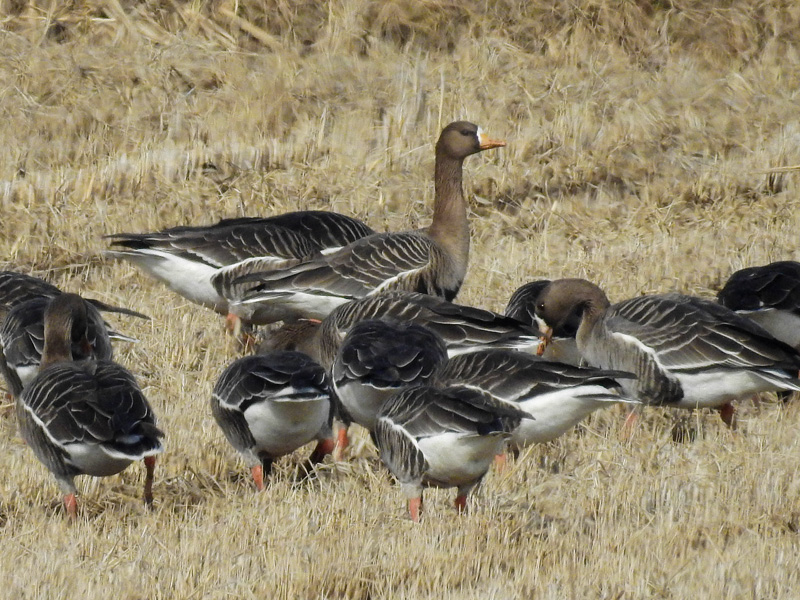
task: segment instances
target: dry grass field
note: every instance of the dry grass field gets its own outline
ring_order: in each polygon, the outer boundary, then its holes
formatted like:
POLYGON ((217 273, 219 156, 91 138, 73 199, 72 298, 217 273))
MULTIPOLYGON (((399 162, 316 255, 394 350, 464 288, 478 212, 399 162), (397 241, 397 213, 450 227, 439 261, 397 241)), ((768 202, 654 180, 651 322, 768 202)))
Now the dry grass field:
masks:
POLYGON ((500 310, 516 286, 539 277, 583 276, 602 284, 613 301, 641 293, 675 290, 711 297, 733 269, 781 259, 800 259, 798 172, 800 161, 800 4, 786 0, 558 0, 485 2, 442 0, 222 0, 218 2, 0 0, 0 267, 38 274, 62 287, 150 314, 151 322, 113 317, 115 327, 140 339, 140 344, 118 346, 117 359, 136 374, 165 429, 167 451, 158 463, 152 513, 140 504, 143 469, 136 464, 118 477, 79 480, 80 519, 67 524, 55 482, 20 439, 10 404, 0 413, 0 598, 493 598, 799 598, 800 583, 800 407, 769 398, 740 404, 740 429, 732 433, 710 412, 690 417, 698 437, 688 444, 671 441, 672 415, 648 410, 630 441, 620 438, 621 411, 601 412, 555 443, 528 450, 503 473, 490 472, 464 517, 452 510, 453 491, 427 491, 425 516, 418 526, 408 521, 400 491, 381 467, 365 436, 358 437, 346 462, 321 466, 314 480, 296 484, 293 470, 308 448, 280 462, 268 490, 256 495, 246 470, 211 418, 208 402, 214 380, 240 351, 224 334, 220 317, 184 301, 130 266, 102 259, 105 234, 304 209, 336 210, 362 218, 379 231, 424 225, 430 215, 434 142, 442 125, 460 117, 473 120, 508 146, 467 159, 465 188, 472 208, 473 255, 460 302, 500 310))

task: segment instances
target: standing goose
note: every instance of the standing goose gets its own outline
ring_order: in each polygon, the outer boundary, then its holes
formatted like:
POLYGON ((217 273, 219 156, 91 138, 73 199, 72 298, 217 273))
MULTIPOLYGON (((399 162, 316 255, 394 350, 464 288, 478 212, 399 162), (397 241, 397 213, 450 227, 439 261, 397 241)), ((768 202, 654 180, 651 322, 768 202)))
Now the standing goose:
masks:
POLYGON ((268 346, 277 349, 293 348, 309 352, 325 367, 330 369, 339 347, 350 328, 361 321, 371 319, 385 319, 410 322, 427 327, 443 339, 449 356, 474 351, 485 347, 524 348, 538 347, 540 339, 535 329, 516 320, 490 311, 452 303, 430 295, 400 291, 391 291, 352 301, 339 307, 319 324, 308 321, 288 326, 271 333, 267 341, 268 346))
POLYGON ((718 303, 754 321, 768 331, 776 338, 800 350, 800 263, 792 261, 779 261, 763 266, 747 268, 736 272, 730 277, 718 295, 718 303))
POLYGON ((160 439, 164 435, 156 426, 155 416, 131 373, 118 364, 105 360, 76 362, 72 361, 72 349, 76 344, 88 353, 88 323, 87 304, 77 295, 64 293, 56 297, 48 306, 45 315, 45 342, 40 372, 16 400, 16 410, 22 436, 41 462, 53 473, 64 495, 64 503, 68 514, 74 518, 77 513, 76 489, 73 478, 78 475, 107 476, 121 472, 133 461, 143 459, 145 465, 144 502, 151 505, 155 455, 163 451, 160 439))
MULTIPOLYGON (((38 297, 16 305, 10 310, 0 326, 0 371, 4 376, 12 396, 17 397, 34 378, 40 369, 45 343, 46 316, 48 308, 62 295, 60 291, 54 298, 38 297)), ((86 328, 81 338, 72 339, 71 354, 72 360, 111 360, 113 355, 110 333, 98 310, 87 301, 77 296, 84 305, 83 311, 86 316, 86 328), (84 340, 89 346, 83 346, 84 340)))
POLYGON ((467 208, 462 189, 462 166, 467 156, 489 149, 504 146, 506 142, 488 139, 478 126, 468 122, 460 121, 449 124, 443 129, 436 145, 435 158, 435 192, 432 223, 427 228, 407 232, 374 234, 356 241, 332 254, 283 269, 246 277, 260 282, 244 299, 245 303, 270 303, 282 306, 301 317, 323 319, 335 308, 351 300, 388 290, 404 290, 429 294, 452 300, 459 291, 467 270, 470 240, 467 208))
POLYGON ((319 443, 309 459, 312 464, 318 463, 334 449, 331 434, 332 400, 328 380, 322 367, 303 353, 278 351, 238 359, 225 369, 215 385, 211 399, 212 413, 227 440, 242 456, 253 477, 256 488, 260 491, 264 489, 264 478, 269 475, 273 461, 316 439, 319 443))
POLYGON ((480 391, 461 386, 452 386, 440 389, 428 386, 416 386, 397 393, 386 402, 378 415, 375 436, 381 459, 398 480, 408 501, 409 511, 412 521, 419 521, 423 486, 457 487, 456 507, 461 511, 465 509, 467 495, 481 480, 512 431, 526 415, 522 410, 480 391))
MULTIPOLYGON (((577 346, 575 338, 580 319, 573 315, 566 323, 553 333, 552 337, 548 344, 540 348, 543 359, 579 366, 583 361, 577 346)), ((551 280, 539 280, 522 285, 513 293, 503 314, 535 327, 535 302, 542 290, 550 284, 551 280)))
POLYGON ((370 431, 374 431, 379 410, 388 398, 405 387, 424 384, 432 378, 441 364, 447 359, 446 348, 441 338, 430 330, 416 323, 375 320, 361 321, 350 329, 336 355, 332 368, 332 381, 338 402, 337 412, 344 425, 339 431, 337 450, 339 456, 348 445, 347 429, 353 421, 370 431))
POLYGON ((546 337, 574 313, 582 318, 577 333, 578 348, 589 364, 606 369, 618 369, 634 373, 638 379, 619 381, 626 391, 644 403, 689 408, 713 407, 719 409, 725 422, 732 427, 734 415, 731 400, 765 391, 800 390, 797 374, 800 367, 800 354, 749 320, 713 302, 679 294, 641 296, 612 305, 599 287, 583 279, 563 279, 551 283, 536 300, 536 317, 540 320, 546 337))
POLYGON ((524 419, 511 435, 510 443, 511 449, 518 450, 532 444, 549 442, 559 437, 594 411, 621 402, 632 402, 623 393, 619 380, 632 379, 633 375, 628 372, 578 367, 572 365, 545 360, 529 354, 509 350, 491 349, 455 356, 444 363, 435 378, 435 385, 462 385, 488 393, 497 399, 518 405, 530 418, 524 419))
POLYGON ((123 233, 110 235, 111 244, 123 249, 107 252, 108 256, 128 260, 168 286, 173 291, 193 302, 227 315, 232 326, 240 318, 255 324, 274 322, 284 317, 284 313, 270 308, 244 307, 231 314, 228 297, 236 298, 252 285, 237 285, 234 280, 254 270, 261 272, 331 252, 374 232, 362 222, 338 213, 319 211, 300 211, 266 218, 245 218, 225 219, 213 225, 201 227, 176 227, 153 233, 137 234, 123 233))

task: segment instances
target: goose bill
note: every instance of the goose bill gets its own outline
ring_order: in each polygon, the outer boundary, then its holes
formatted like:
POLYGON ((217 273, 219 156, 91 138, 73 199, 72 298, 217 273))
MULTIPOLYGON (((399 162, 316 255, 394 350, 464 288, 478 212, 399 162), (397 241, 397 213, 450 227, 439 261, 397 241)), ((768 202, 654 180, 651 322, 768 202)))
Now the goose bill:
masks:
POLYGON ((478 135, 479 139, 479 146, 481 150, 485 150, 500 147, 506 146, 506 142, 503 140, 497 140, 489 138, 486 134, 481 131, 478 135))

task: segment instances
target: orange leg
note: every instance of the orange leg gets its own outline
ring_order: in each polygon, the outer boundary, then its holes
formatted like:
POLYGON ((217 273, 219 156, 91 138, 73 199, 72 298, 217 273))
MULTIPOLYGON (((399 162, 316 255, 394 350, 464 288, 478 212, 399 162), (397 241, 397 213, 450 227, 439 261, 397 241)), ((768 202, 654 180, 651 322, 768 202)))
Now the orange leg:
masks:
POLYGON ((467 498, 466 494, 458 495, 455 500, 455 506, 459 514, 463 514, 466 512, 467 508, 466 504, 467 498))
POLYGON ((339 429, 337 435, 337 441, 333 456, 334 460, 338 462, 342 460, 344 452, 349 445, 348 430, 348 426, 342 425, 339 429))
POLYGON ((722 421, 732 430, 736 430, 737 426, 736 419, 736 412, 734 406, 730 403, 728 403, 718 408, 722 421))
POLYGON ((64 495, 64 505, 69 518, 73 520, 77 518, 77 502, 76 497, 74 493, 64 495))
POLYGON ((496 455, 494 461, 495 467, 498 473, 504 472, 507 466, 507 457, 505 453, 501 453, 496 455))
POLYGON ((251 468, 252 475, 257 491, 264 491, 264 480, 263 467, 260 465, 256 465, 251 468))
POLYGON ((156 461, 156 456, 146 456, 144 460, 146 471, 144 486, 144 501, 147 506, 152 505, 153 500, 152 489, 154 477, 154 472, 156 461))
POLYGON ((327 438, 322 440, 319 440, 314 450, 310 456, 309 461, 312 465, 322 462, 326 456, 334 451, 335 447, 335 441, 331 438, 327 438))
POLYGON ((410 498, 408 502, 409 515, 412 521, 418 523, 420 519, 420 515, 422 507, 422 497, 410 498))
POLYGON ((620 436, 623 440, 628 440, 632 437, 633 431, 638 421, 638 414, 635 409, 631 409, 628 413, 623 424, 620 436))
POLYGON ((225 329, 237 336, 241 329, 241 319, 236 315, 232 313, 227 313, 225 321, 225 329))

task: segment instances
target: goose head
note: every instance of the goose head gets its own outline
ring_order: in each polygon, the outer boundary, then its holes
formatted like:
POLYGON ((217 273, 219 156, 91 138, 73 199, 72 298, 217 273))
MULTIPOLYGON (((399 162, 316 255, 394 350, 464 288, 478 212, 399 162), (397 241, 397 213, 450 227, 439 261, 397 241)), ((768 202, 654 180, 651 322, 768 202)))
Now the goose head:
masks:
POLYGON ((468 156, 489 149, 505 146, 506 141, 490 139, 478 126, 468 121, 456 121, 448 125, 443 129, 436 146, 436 155, 443 155, 455 159, 462 160, 468 156))
POLYGON ((553 331, 567 327, 577 319, 580 323, 578 330, 579 338, 581 329, 586 330, 590 325, 610 304, 604 292, 596 285, 586 280, 580 279, 563 279, 552 282, 542 290, 535 302, 535 318, 540 329, 548 341, 553 331))

